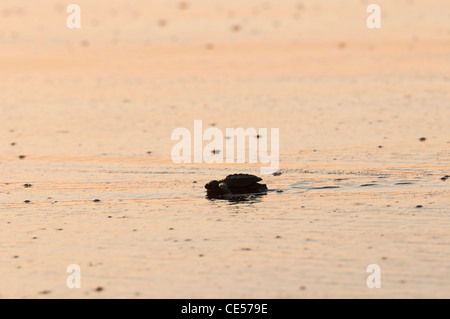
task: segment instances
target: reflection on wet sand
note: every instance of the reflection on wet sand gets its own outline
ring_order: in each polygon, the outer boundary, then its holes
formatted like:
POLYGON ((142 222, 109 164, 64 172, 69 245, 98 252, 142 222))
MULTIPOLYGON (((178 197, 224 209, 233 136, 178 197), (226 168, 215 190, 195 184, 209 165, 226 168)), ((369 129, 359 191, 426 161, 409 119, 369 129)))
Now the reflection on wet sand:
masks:
POLYGON ((263 198, 263 196, 267 195, 267 192, 263 192, 261 193, 247 194, 235 195, 237 194, 219 195, 214 195, 208 194, 207 193, 206 198, 212 201, 219 200, 225 200, 230 202, 231 203, 238 203, 242 202, 251 203, 256 203, 260 202, 263 198))

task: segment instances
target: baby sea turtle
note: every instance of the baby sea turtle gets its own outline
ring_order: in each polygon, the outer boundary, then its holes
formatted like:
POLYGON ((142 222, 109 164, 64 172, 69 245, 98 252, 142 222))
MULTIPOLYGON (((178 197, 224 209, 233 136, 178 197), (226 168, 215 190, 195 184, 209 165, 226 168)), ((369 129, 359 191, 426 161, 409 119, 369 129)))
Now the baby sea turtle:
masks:
POLYGON ((258 183, 263 179, 254 175, 246 174, 233 174, 226 177, 227 178, 217 181, 218 180, 213 180, 206 184, 205 187, 207 190, 207 195, 210 197, 221 197, 225 195, 238 195, 247 194, 262 193, 268 190, 266 185, 258 183))

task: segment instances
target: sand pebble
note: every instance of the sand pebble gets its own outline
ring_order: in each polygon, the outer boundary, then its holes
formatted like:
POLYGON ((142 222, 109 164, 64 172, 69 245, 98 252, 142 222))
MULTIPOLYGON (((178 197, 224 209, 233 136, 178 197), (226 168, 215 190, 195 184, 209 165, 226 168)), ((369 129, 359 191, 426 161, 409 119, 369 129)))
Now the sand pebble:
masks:
POLYGON ((185 10, 189 8, 189 3, 185 2, 180 2, 178 5, 179 9, 181 10, 185 10))
POLYGON ((276 171, 278 172, 275 172, 271 175, 275 176, 279 176, 283 174, 281 171, 276 171))
POLYGON ((231 28, 232 31, 235 32, 239 32, 241 30, 241 26, 239 25, 233 25, 231 28))

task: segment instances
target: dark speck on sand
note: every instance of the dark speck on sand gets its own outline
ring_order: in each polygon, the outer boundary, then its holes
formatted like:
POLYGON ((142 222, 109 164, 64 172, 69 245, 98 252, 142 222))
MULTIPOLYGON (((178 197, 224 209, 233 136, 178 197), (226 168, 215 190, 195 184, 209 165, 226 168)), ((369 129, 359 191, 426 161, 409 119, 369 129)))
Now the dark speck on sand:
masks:
POLYGON ((27 157, 25 155, 21 155, 20 154, 19 159, 24 159, 27 157))
POLYGON ((443 181, 445 181, 450 178, 450 176, 448 175, 445 176, 440 179, 443 181))
POLYGON ((189 3, 185 2, 180 2, 178 6, 180 10, 185 10, 189 8, 189 3))
POLYGON ((94 199, 93 202, 101 202, 101 200, 99 199, 94 199))
POLYGON ((235 32, 239 32, 241 30, 241 26, 239 25, 233 25, 231 28, 232 31, 235 32))
POLYGON ((427 138, 423 137, 422 137, 418 140, 422 142, 423 142, 427 140, 427 138))

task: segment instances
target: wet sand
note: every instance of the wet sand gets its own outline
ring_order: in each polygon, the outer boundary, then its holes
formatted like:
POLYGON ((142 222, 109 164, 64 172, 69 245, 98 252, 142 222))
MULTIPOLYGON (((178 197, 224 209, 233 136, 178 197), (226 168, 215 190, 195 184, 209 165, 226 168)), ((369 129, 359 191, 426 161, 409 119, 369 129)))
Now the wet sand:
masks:
POLYGON ((8 0, 0 4, 0 113, 2 120, 0 130, 0 298, 450 298, 450 179, 441 179, 450 173, 450 34, 448 1, 378 1, 382 9, 382 30, 369 30, 365 24, 367 2, 342 1, 340 7, 330 1, 187 1, 188 6, 175 2, 138 1, 140 5, 132 8, 124 1, 78 2, 82 9, 82 30, 70 30, 65 27, 65 3, 46 0, 24 6, 8 0), (262 176, 272 192, 241 203, 205 199, 204 183, 235 172, 260 174, 258 164, 174 164, 170 157, 172 147, 171 132, 180 126, 193 130, 194 119, 221 129, 233 127, 280 128, 280 176, 262 176), (81 289, 69 289, 66 285, 68 264, 81 266, 81 289), (368 264, 381 266, 381 289, 369 289, 366 285, 368 264))

